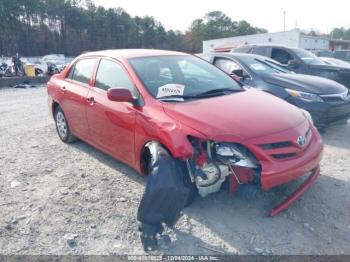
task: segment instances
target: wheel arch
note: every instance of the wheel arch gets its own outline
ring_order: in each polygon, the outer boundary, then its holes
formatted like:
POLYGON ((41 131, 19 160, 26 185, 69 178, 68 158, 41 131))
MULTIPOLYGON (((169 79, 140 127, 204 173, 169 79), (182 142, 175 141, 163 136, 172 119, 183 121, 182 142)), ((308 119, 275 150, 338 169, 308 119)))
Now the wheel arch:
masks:
POLYGON ((52 102, 51 109, 53 117, 55 114, 56 109, 60 106, 58 102, 54 100, 52 102))
POLYGON ((170 150, 163 144, 160 142, 156 140, 150 140, 143 145, 140 151, 138 163, 140 171, 143 176, 147 176, 148 174, 147 166, 151 160, 152 154, 153 154, 160 148, 161 148, 167 151, 167 152, 170 156, 174 157, 170 150))

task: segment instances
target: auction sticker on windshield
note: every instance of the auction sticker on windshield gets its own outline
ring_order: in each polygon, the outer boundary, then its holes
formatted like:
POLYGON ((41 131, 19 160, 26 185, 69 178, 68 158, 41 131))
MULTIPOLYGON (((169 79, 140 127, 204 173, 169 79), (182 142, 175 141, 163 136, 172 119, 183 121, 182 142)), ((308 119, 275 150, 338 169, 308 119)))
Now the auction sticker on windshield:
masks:
POLYGON ((181 96, 183 95, 185 86, 184 85, 176 84, 167 84, 158 88, 158 92, 156 97, 159 98, 171 96, 181 96))

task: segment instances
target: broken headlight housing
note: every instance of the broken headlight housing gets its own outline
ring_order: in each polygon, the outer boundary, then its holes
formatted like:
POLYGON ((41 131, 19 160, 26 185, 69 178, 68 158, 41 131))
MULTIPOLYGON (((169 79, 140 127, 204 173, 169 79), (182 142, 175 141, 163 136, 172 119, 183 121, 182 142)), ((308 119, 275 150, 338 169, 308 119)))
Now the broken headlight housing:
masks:
POLYGON ((254 156, 245 148, 241 145, 232 143, 215 143, 215 154, 217 159, 221 162, 225 164, 246 167, 251 168, 255 168, 259 166, 254 156))

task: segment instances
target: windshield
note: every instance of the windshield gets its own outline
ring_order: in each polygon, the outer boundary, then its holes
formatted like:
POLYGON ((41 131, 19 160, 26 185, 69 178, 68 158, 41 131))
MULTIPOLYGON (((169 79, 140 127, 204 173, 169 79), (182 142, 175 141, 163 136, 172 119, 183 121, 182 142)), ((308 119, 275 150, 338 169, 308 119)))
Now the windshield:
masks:
POLYGON ((303 49, 295 48, 293 50, 297 56, 307 64, 316 65, 325 65, 327 64, 318 57, 312 53, 308 51, 303 49))
POLYGON ((192 97, 199 96, 202 94, 210 94, 215 95, 216 91, 232 91, 242 90, 239 84, 226 74, 212 65, 199 58, 188 55, 181 55, 177 56, 162 56, 135 58, 129 59, 129 61, 135 71, 142 81, 144 85, 152 96, 159 99, 167 97, 192 97))
POLYGON ((243 63, 251 70, 255 73, 258 74, 263 74, 284 73, 291 73, 290 71, 283 67, 276 61, 275 61, 263 58, 265 57, 259 58, 251 56, 241 56, 240 55, 239 60, 243 63))

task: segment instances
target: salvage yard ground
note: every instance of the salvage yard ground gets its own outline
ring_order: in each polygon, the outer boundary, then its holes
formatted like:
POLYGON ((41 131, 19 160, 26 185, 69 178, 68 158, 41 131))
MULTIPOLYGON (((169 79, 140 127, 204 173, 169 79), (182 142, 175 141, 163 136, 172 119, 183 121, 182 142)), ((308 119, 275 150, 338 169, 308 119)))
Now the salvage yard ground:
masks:
MULTIPOLYGON (((67 145, 59 140, 47 107, 46 87, 38 87, 29 89, 0 88, 0 254, 143 254, 137 229, 136 211, 145 185, 145 179, 139 176, 131 169, 83 142, 67 145)), ((256 199, 247 199, 242 195, 231 195, 226 192, 219 192, 204 199, 198 198, 184 213, 174 230, 168 230, 173 241, 170 245, 163 242, 159 253, 174 254, 220 254, 224 253, 255 254, 259 253, 274 254, 350 254, 350 122, 346 125, 332 127, 324 134, 325 150, 321 168, 322 174, 313 187, 294 205, 284 213, 274 218, 269 218, 264 214, 296 187, 298 183, 292 183, 267 193, 260 192, 256 199)))

